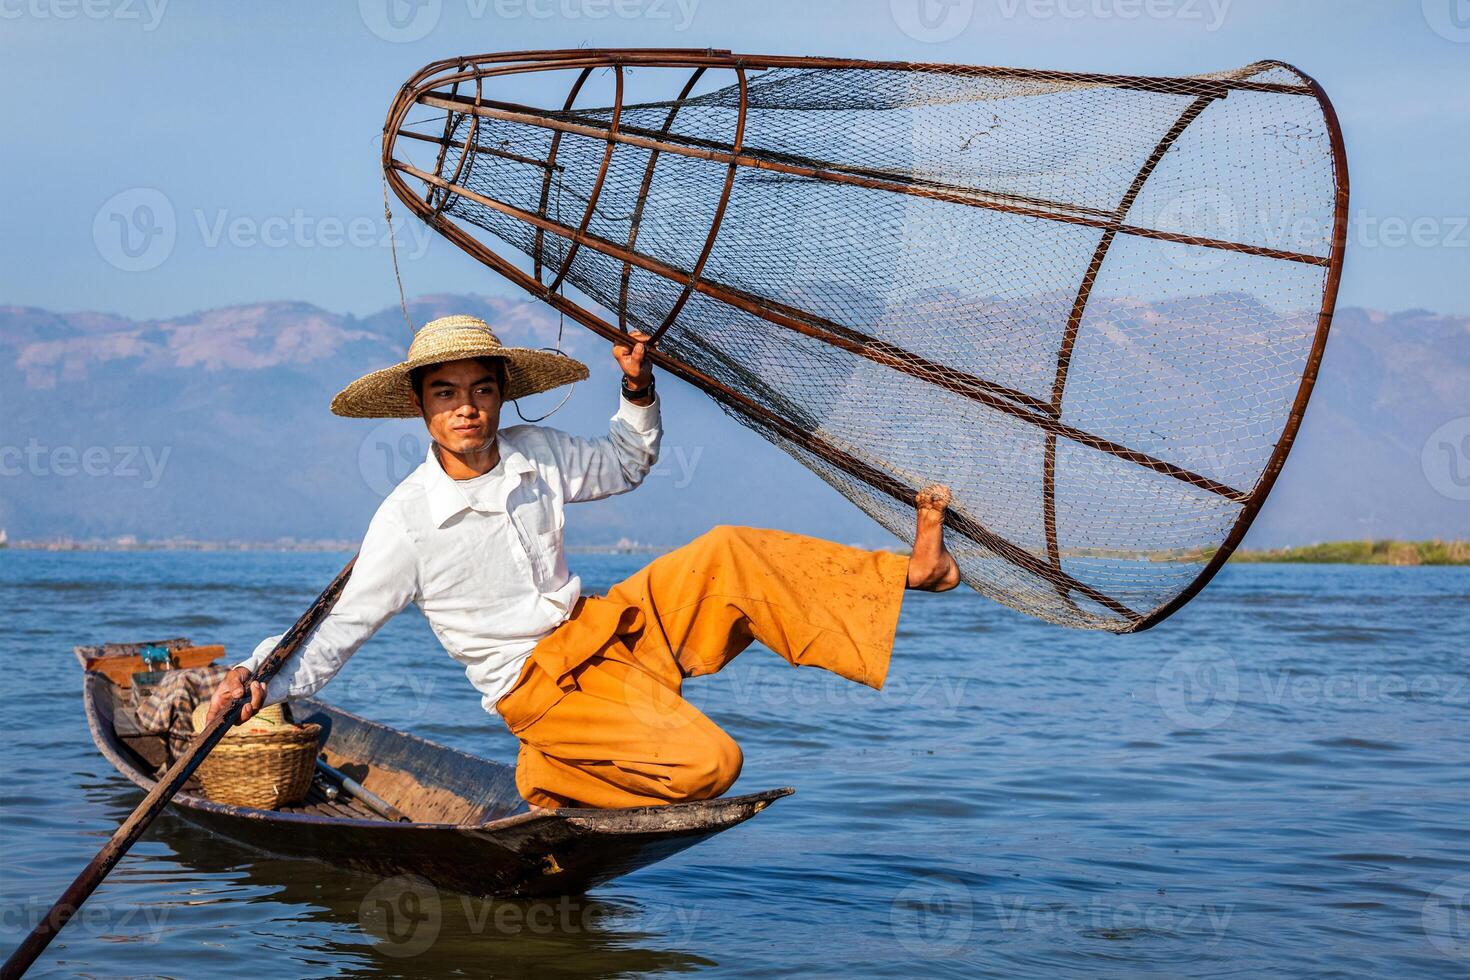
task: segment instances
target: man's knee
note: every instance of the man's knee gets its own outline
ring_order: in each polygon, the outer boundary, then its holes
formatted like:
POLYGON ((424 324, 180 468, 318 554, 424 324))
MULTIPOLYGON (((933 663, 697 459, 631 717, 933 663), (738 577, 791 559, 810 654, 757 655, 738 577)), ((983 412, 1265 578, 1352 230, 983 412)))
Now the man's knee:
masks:
POLYGON ((743 754, 738 744, 727 734, 719 729, 714 729, 705 738, 698 740, 698 749, 683 763, 674 768, 668 787, 671 801, 689 801, 711 799, 724 793, 736 782, 743 765, 743 754))
POLYGON ((706 561, 727 562, 734 557, 745 557, 751 554, 764 552, 781 533, 739 525, 718 525, 705 532, 691 543, 702 555, 706 561))
POLYGON ((744 529, 733 525, 716 525, 696 539, 702 546, 719 548, 728 547, 730 543, 734 541, 744 529))

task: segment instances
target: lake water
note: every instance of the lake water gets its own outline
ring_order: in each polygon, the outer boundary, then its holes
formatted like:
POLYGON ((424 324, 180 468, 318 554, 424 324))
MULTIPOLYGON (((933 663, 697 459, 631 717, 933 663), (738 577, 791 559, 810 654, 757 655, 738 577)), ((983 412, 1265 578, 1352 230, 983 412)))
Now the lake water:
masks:
MULTIPOLYGON (((165 814, 49 949, 34 976, 592 976, 665 974, 901 976, 1470 976, 1470 569, 1247 566, 1228 568, 1200 598, 1155 631, 1132 638, 1079 633, 1030 621, 968 592, 907 597, 888 688, 875 693, 753 648, 722 674, 689 682, 688 695, 743 743, 747 763, 735 793, 793 784, 799 791, 741 827, 577 900, 532 907, 443 896, 432 941, 406 949, 360 914, 378 881, 312 863, 268 858, 165 814)), ((8 951, 142 797, 94 749, 84 721, 72 645, 185 635, 240 655, 296 618, 346 557, 332 554, 38 553, 1 551, 0 716, 0 944, 8 951)), ((321 695, 356 712, 483 756, 511 760, 515 740, 491 717, 415 611, 392 621, 321 695)), ((601 590, 642 563, 636 556, 573 556, 590 589, 601 590)))

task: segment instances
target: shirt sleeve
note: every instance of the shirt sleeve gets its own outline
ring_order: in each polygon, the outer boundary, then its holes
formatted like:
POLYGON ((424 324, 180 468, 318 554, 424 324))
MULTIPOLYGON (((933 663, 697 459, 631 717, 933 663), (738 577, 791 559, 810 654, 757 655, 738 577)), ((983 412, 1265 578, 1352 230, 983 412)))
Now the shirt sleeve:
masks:
POLYGON ((567 502, 593 501, 629 491, 640 485, 657 461, 662 432, 659 400, 656 395, 648 406, 637 406, 621 396, 618 410, 611 419, 608 436, 591 439, 575 436, 553 429, 546 429, 561 478, 564 498, 567 502))
MULTIPOLYGON (((349 580, 335 605, 318 627, 266 685, 266 705, 313 695, 339 672, 349 658, 391 617, 402 610, 420 594, 416 552, 406 530, 376 516, 368 529, 349 580)), ((280 635, 264 639, 245 662, 237 665, 256 670, 281 639, 280 635)))

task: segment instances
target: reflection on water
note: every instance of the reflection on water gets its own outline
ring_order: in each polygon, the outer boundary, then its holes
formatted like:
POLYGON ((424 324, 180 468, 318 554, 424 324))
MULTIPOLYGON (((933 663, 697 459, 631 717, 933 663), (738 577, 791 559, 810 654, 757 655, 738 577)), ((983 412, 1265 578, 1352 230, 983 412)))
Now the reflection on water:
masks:
MULTIPOLYGON (((744 826, 584 898, 492 903, 437 891, 413 876, 382 880, 249 851, 171 814, 160 819, 42 959, 35 975, 330 976, 625 976, 684 972, 886 975, 1451 975, 1470 973, 1470 676, 1463 639, 1470 616, 1470 573, 1463 569, 1232 567, 1181 616, 1138 638, 1082 634, 1027 621, 971 594, 908 598, 888 686, 876 693, 753 651, 720 675, 691 682, 689 695, 741 741, 748 761, 736 792, 794 783, 800 791, 744 826)), ((0 944, 12 945, 142 797, 94 751, 82 715, 72 644, 188 633, 242 654, 306 605, 341 560, 336 555, 41 554, 0 552, 0 597, 9 618, 0 645, 7 686, 0 707, 7 748, 0 766, 0 944)), ((480 755, 509 760, 516 749, 415 614, 393 621, 323 694, 350 709, 480 755)), ((597 589, 635 569, 636 558, 581 558, 582 572, 597 589)))
MULTIPOLYGON (((177 955, 179 964, 196 963, 188 975, 199 975, 211 957, 198 955, 208 949, 220 949, 217 965, 221 975, 239 975, 227 962, 247 956, 280 955, 282 975, 320 976, 337 974, 440 977, 461 972, 476 976, 577 975, 639 975, 658 972, 682 972, 716 965, 711 959, 680 950, 678 938, 690 930, 691 918, 683 909, 642 898, 566 897, 535 901, 491 901, 437 890, 421 878, 406 876, 378 879, 251 851, 171 813, 163 816, 133 853, 147 860, 129 860, 112 873, 106 887, 64 934, 66 942, 102 941, 109 972, 145 972, 177 955), (146 904, 118 903, 119 892, 147 894, 146 904)), ((85 797, 102 823, 122 821, 143 797, 139 791, 116 784, 86 786, 85 797)))

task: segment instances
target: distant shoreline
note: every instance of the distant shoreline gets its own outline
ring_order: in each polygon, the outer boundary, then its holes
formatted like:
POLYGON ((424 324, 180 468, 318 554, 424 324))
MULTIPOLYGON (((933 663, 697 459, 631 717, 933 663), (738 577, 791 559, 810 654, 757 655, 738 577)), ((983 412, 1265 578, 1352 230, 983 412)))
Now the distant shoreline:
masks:
POLYGON ((1237 551, 1229 561, 1239 563, 1328 564, 1385 565, 1402 567, 1425 566, 1470 566, 1470 541, 1454 540, 1407 541, 1388 539, 1323 543, 1291 548, 1237 551))
MULTIPOLYGON (((1239 549, 1229 561, 1242 564, 1340 564, 1406 567, 1423 566, 1470 566, 1470 541, 1452 540, 1405 541, 1389 539, 1331 542, 1276 549, 1239 549)), ((0 545, 0 551, 7 547, 15 550, 61 552, 151 552, 158 551, 349 553, 357 549, 357 542, 329 540, 225 541, 204 541, 188 539, 141 540, 122 538, 114 539, 11 541, 0 545)), ((624 541, 615 544, 568 546, 568 554, 630 554, 659 555, 674 547, 624 541)), ((1142 556, 1142 560, 1169 562, 1207 562, 1214 552, 1188 554, 1172 552, 1142 556)), ((1141 557, 1117 553, 1091 554, 1082 557, 1129 559, 1141 557)))

